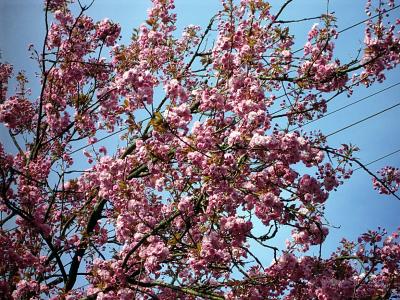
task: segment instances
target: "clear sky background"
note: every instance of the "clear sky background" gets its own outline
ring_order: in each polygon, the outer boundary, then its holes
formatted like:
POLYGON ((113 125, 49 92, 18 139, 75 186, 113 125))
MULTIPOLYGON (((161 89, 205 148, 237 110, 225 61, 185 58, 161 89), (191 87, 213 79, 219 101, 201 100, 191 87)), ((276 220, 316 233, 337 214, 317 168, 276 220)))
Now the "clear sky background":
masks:
MULTIPOLYGON (((323 247, 325 255, 334 250, 343 236, 352 240, 369 229, 375 229, 379 226, 387 228, 389 232, 400 226, 400 201, 392 196, 382 196, 373 190, 370 176, 360 169, 336 192, 332 193, 327 203, 327 219, 340 229, 330 229, 331 233, 323 247)), ((0 0, 0 48, 2 52, 2 60, 13 64, 15 72, 23 68, 31 80, 32 96, 37 97, 40 88, 34 74, 38 69, 34 61, 29 59, 28 47, 31 43, 40 49, 44 35, 44 21, 42 1, 34 0, 0 0)), ((363 162, 367 163, 394 151, 400 149, 400 106, 387 112, 333 136, 328 139, 331 146, 336 147, 343 143, 351 143, 359 146, 361 150, 356 156, 363 162)), ((328 134, 386 108, 400 102, 400 84, 398 86, 309 125, 303 129, 311 130, 318 128, 328 134)), ((146 19, 146 11, 150 4, 149 0, 96 0, 88 14, 96 20, 108 17, 122 26, 122 38, 119 44, 128 44, 132 30, 146 19)), ((178 15, 178 33, 185 25, 196 24, 205 27, 211 17, 220 6, 218 0, 176 0, 176 11, 178 15)), ((364 0, 330 0, 329 11, 335 13, 339 30, 365 19, 364 0)), ((343 33, 337 43, 337 55, 343 62, 355 57, 357 50, 362 46, 364 25, 360 25, 343 33)), ((326 11, 326 0, 295 0, 280 18, 286 20, 317 16, 326 11)), ((352 97, 348 98, 344 95, 337 97, 328 107, 328 112, 362 98, 400 81, 400 69, 388 72, 386 81, 382 84, 377 84, 368 89, 362 88, 356 89, 352 97)), ((296 44, 301 47, 305 40, 307 33, 314 21, 291 25, 291 31, 296 37, 296 44)), ((386 165, 400 166, 400 152, 369 166, 373 172, 386 165)), ((1 141, 6 143, 8 151, 14 151, 7 141, 4 128, 0 128, 1 141)), ((400 18, 400 8, 389 13, 392 19, 400 18)), ((274 0, 270 2, 276 11, 284 1, 274 0)), ((275 243, 282 246, 286 234, 281 234, 275 243)), ((105 144, 110 149, 117 140, 109 139, 105 144)), ((82 157, 80 151, 77 157, 82 157)))

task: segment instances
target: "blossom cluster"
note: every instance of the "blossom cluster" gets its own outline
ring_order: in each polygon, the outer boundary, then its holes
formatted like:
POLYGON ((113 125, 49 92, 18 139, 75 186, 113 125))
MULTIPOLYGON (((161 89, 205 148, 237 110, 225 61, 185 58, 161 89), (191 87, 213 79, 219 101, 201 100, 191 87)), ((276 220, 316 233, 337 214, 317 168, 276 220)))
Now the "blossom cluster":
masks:
MULTIPOLYGON (((43 47, 36 59, 40 67, 41 92, 36 100, 28 93, 12 93, 6 89, 13 72, 10 65, 0 63, 0 121, 9 131, 15 152, 0 144, 0 260, 8 263, 0 265, 0 298, 11 299, 245 299, 378 299, 399 296, 400 268, 399 232, 369 231, 354 242, 343 240, 340 248, 329 256, 321 251, 331 229, 325 215, 325 206, 331 194, 351 176, 356 146, 344 145, 338 149, 332 149, 322 131, 306 131, 301 127, 306 121, 314 120, 326 114, 330 100, 362 83, 367 86, 384 80, 386 71, 398 64, 398 24, 387 25, 384 9, 394 8, 394 1, 378 1, 379 22, 367 21, 362 58, 343 63, 337 57, 336 40, 339 36, 333 14, 322 14, 320 24, 312 25, 300 54, 292 50, 295 38, 279 15, 291 5, 289 0, 276 15, 269 2, 261 0, 221 1, 221 9, 204 29, 190 24, 178 37, 174 0, 153 0, 145 22, 135 29, 128 45, 116 45, 122 31, 118 24, 108 19, 97 21, 87 15, 88 8, 81 1, 45 0, 49 24, 43 47), (275 238, 287 229, 288 235, 285 246, 276 247, 275 238), (271 263, 266 262, 264 254, 271 255, 271 263)), ((394 194, 400 186, 400 169, 386 166, 374 179, 374 188, 385 194, 394 194)), ((367 1, 367 14, 373 10, 373 1, 367 1)), ((27 82, 17 76, 22 89, 27 82)))
POLYGON ((397 168, 391 167, 387 166, 389 167, 385 167, 378 172, 381 178, 373 178, 373 183, 374 189, 379 190, 380 193, 385 194, 390 194, 391 192, 395 192, 399 189, 400 185, 400 170, 397 168))

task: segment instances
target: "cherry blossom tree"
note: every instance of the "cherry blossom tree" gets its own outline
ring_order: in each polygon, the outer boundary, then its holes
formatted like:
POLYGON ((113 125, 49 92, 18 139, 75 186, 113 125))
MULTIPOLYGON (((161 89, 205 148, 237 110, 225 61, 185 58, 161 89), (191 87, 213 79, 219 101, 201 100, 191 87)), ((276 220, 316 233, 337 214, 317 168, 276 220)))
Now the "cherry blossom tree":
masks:
POLYGON ((325 204, 330 194, 350 177, 355 165, 370 173, 375 189, 394 196, 400 184, 400 170, 389 166, 374 174, 355 158, 356 146, 343 144, 339 149, 329 146, 324 132, 303 130, 301 125, 325 115, 330 101, 343 94, 351 94, 354 88, 384 82, 386 71, 396 67, 400 60, 399 20, 394 24, 388 24, 386 12, 395 7, 394 1, 367 1, 366 14, 377 16, 366 21, 364 45, 358 57, 351 61, 340 61, 335 54, 335 41, 338 37, 334 14, 319 15, 319 23, 310 28, 306 44, 299 52, 294 47, 294 37, 280 16, 293 0, 286 0, 278 10, 263 0, 224 0, 207 27, 187 26, 181 35, 177 31, 173 0, 153 0, 145 23, 135 30, 128 45, 118 45, 120 26, 109 19, 95 21, 86 14, 93 2, 45 0, 46 27, 43 47, 29 48, 40 69, 41 90, 39 98, 31 99, 27 77, 7 63, 0 63, 0 120, 7 129, 16 151, 8 153, 0 143, 0 299, 375 299, 390 299, 400 295, 400 255, 399 232, 388 234, 382 229, 365 233, 356 241, 343 240, 338 249, 327 258, 306 252, 312 246, 320 247, 328 234, 329 226, 324 217, 325 204), (292 229, 286 248, 280 249, 270 244, 284 226, 292 229), (254 242, 274 257, 268 266, 252 251, 254 242), (103 138, 119 132, 121 145, 106 149, 103 138), (8 91, 8 82, 11 78, 19 83, 17 92, 8 91), (86 159, 90 167, 81 171, 77 166, 86 159), (72 157, 78 151, 83 154, 78 159, 72 157), (77 148, 88 145, 83 152, 77 148))

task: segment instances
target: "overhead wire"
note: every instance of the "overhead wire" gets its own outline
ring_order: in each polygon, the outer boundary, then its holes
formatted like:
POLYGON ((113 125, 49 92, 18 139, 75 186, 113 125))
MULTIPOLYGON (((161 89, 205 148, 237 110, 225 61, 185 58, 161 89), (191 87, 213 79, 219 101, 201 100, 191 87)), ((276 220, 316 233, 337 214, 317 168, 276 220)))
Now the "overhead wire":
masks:
MULTIPOLYGON (((343 29, 338 31, 338 34, 345 32, 358 26, 361 25, 366 22, 382 15, 383 13, 381 12, 376 14, 362 20, 347 27, 343 28, 343 29)), ((392 8, 385 11, 384 13, 388 13, 399 8, 400 6, 400 5, 397 5, 392 8)), ((272 115, 276 114, 290 107, 285 107, 276 111, 271 114, 272 115)), ((297 53, 303 50, 303 48, 299 48, 293 52, 293 54, 297 53)), ((286 93, 275 98, 278 99, 282 98, 286 96, 286 93)), ((318 95, 322 93, 323 92, 319 92, 315 95, 318 95)))
POLYGON ((350 103, 332 111, 326 114, 325 114, 317 119, 314 119, 307 122, 288 131, 290 132, 302 128, 307 125, 313 123, 322 119, 328 116, 336 113, 342 110, 361 102, 366 100, 381 93, 391 89, 399 85, 400 83, 400 82, 398 82, 394 84, 383 89, 379 90, 375 92, 350 103))
MULTIPOLYGON (((128 129, 130 127, 128 126, 127 126, 123 128, 106 136, 97 140, 97 141, 91 144, 83 146, 70 152, 69 154, 73 154, 88 147, 111 137, 128 129)), ((338 31, 338 33, 342 33, 347 31, 360 25, 381 15, 382 15, 382 13, 378 13, 358 22, 353 24, 338 31)), ((400 5, 397 5, 392 8, 385 11, 384 13, 387 13, 394 10, 399 8, 400 6, 400 5)), ((391 86, 381 91, 379 91, 366 97, 367 98, 372 97, 370 96, 375 95, 388 89, 393 87, 395 86, 391 86)), ((273 113, 271 114, 273 115, 286 109, 288 108, 283 108, 273 113)), ((300 48, 296 50, 292 53, 296 53, 302 50, 304 48, 300 48)), ((276 99, 279 99, 286 96, 286 94, 277 97, 276 99)), ((360 99, 358 102, 359 102, 366 99, 360 99)), ((330 113, 326 115, 329 115, 333 113, 333 112, 330 113)), ((321 93, 320 91, 318 94, 321 93)), ((344 109, 345 107, 341 108, 344 109)), ((333 132, 331 135, 334 134, 333 132)), ((396 85, 400 83, 395 84, 396 85)), ((309 123, 305 124, 306 125, 309 123)))
MULTIPOLYGON (((368 166, 384 159, 394 155, 395 154, 400 153, 400 148, 396 150, 384 155, 373 160, 365 164, 364 165, 364 166, 368 166)), ((355 169, 352 171, 356 171, 362 169, 362 167, 359 167, 355 169)))
MULTIPOLYGON (((325 137, 329 137, 334 135, 343 131, 359 124, 377 116, 381 114, 397 107, 400 106, 400 102, 396 103, 398 104, 393 105, 373 114, 366 117, 353 123, 339 129, 327 135, 325 135, 325 137)), ((106 139, 119 133, 129 128, 129 126, 127 126, 123 128, 110 134, 104 137, 99 139, 95 142, 94 143, 83 146, 69 153, 70 155, 75 153, 88 147, 106 139)), ((391 86, 379 91, 375 93, 358 100, 357 101, 345 106, 340 108, 335 111, 331 112, 330 115, 343 109, 349 106, 353 105, 370 97, 386 90, 400 84, 400 82, 393 85, 391 86)), ((320 119, 313 120, 316 121, 322 119, 321 117, 320 119)), ((291 130, 292 131, 296 129, 291 130)))
POLYGON ((87 145, 83 146, 68 153, 70 155, 71 155, 79 151, 91 146, 92 145, 96 144, 101 141, 102 141, 111 137, 128 129, 129 127, 130 126, 126 126, 122 128, 97 140, 94 142, 87 145))
POLYGON ((381 114, 399 106, 400 106, 400 102, 399 102, 396 104, 391 106, 384 109, 380 111, 353 123, 348 125, 333 132, 327 135, 325 135, 325 137, 329 137, 352 127, 368 120, 381 114))
MULTIPOLYGON (((377 17, 382 16, 382 14, 386 14, 390 12, 399 8, 400 6, 400 5, 397 5, 383 12, 380 12, 376 14, 362 20, 349 26, 342 29, 337 32, 339 34, 347 31, 365 23, 366 22, 371 20, 377 17)), ((304 49, 303 48, 299 48, 292 53, 297 53, 304 49)))
POLYGON ((384 11, 385 12, 380 12, 365 19, 347 27, 337 32, 340 33, 341 33, 351 29, 362 24, 366 22, 382 15, 382 14, 386 14, 390 12, 399 8, 400 6, 400 5, 397 5, 389 9, 384 11))
MULTIPOLYGON (((373 114, 346 126, 335 131, 325 136, 325 137, 329 137, 352 127, 368 120, 390 110, 400 105, 400 102, 394 105, 393 105, 373 114)), ((337 112, 355 104, 365 100, 371 97, 380 93, 388 90, 400 84, 400 82, 395 84, 369 95, 349 104, 344 106, 325 115, 318 119, 312 120, 302 126, 307 125, 313 122, 320 120, 326 116, 331 115, 337 112)), ((99 139, 93 143, 83 146, 69 153, 70 155, 75 153, 99 142, 109 138, 128 129, 129 125, 124 127, 106 136, 99 139)), ((301 126, 295 128, 290 130, 290 132, 303 127, 301 126)))
MULTIPOLYGON (((83 146, 68 153, 70 155, 75 153, 86 148, 91 146, 92 145, 97 144, 97 143, 109 138, 117 134, 129 129, 129 125, 127 125, 120 129, 105 136, 90 144, 83 146)), ((141 123, 145 121, 151 119, 148 117, 137 123, 141 123)))

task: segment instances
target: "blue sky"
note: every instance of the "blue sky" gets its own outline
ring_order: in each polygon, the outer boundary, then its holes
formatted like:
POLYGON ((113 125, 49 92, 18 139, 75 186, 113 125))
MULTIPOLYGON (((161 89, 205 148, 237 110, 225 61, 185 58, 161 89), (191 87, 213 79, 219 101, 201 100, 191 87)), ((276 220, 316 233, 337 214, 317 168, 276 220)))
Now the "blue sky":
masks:
MULTIPOLYGON (((336 192, 331 194, 327 207, 327 218, 334 226, 340 226, 340 229, 331 229, 331 233, 323 247, 325 253, 333 251, 342 237, 352 239, 369 229, 375 229, 379 226, 384 227, 391 231, 399 226, 400 201, 391 196, 382 196, 373 190, 370 176, 360 169, 336 192)), ((34 74, 38 69, 34 61, 30 60, 27 49, 30 42, 39 48, 43 38, 44 22, 41 1, 33 0, 0 0, 0 48, 2 52, 2 60, 14 64, 15 72, 23 68, 31 80, 32 95, 37 96, 40 89, 34 74)), ((356 155, 362 162, 366 163, 400 148, 399 132, 400 118, 400 106, 377 117, 332 136, 328 140, 332 146, 338 146, 343 143, 351 143, 357 145, 362 150, 356 155)), ((120 43, 127 44, 133 28, 138 26, 146 17, 146 11, 150 4, 149 0, 96 0, 88 14, 97 20, 107 17, 121 24, 123 37, 120 43)), ((400 102, 400 85, 387 91, 307 126, 306 129, 320 128, 324 133, 329 133, 361 119, 385 108, 400 102)), ((219 0, 176 0, 176 11, 178 15, 178 32, 187 24, 197 24, 203 27, 207 25, 210 18, 219 7, 219 0)), ((330 0, 329 11, 334 11, 337 18, 339 30, 364 19, 364 1, 358 0, 330 0)), ((281 17, 283 19, 294 19, 317 16, 326 11, 326 1, 318 0, 295 0, 281 17)), ((337 56, 344 61, 353 58, 363 41, 363 26, 358 26, 342 34, 337 43, 337 56)), ((385 83, 375 85, 368 89, 356 89, 352 97, 340 96, 329 105, 328 112, 400 81, 400 70, 389 71, 385 83)), ((305 39, 308 30, 314 21, 291 25, 291 32, 298 37, 295 42, 300 46, 305 39)), ((400 166, 400 153, 369 166, 371 170, 375 171, 386 165, 400 166)), ((283 1, 275 0, 270 2, 276 10, 283 1)), ((391 18, 400 17, 400 9, 391 12, 391 18)), ((1 140, 7 142, 4 128, 0 128, 1 140)), ((283 234, 276 244, 282 244, 284 239, 283 234)), ((116 140, 110 139, 106 145, 112 145, 116 140)), ((11 145, 7 145, 7 149, 12 149, 11 145)))

